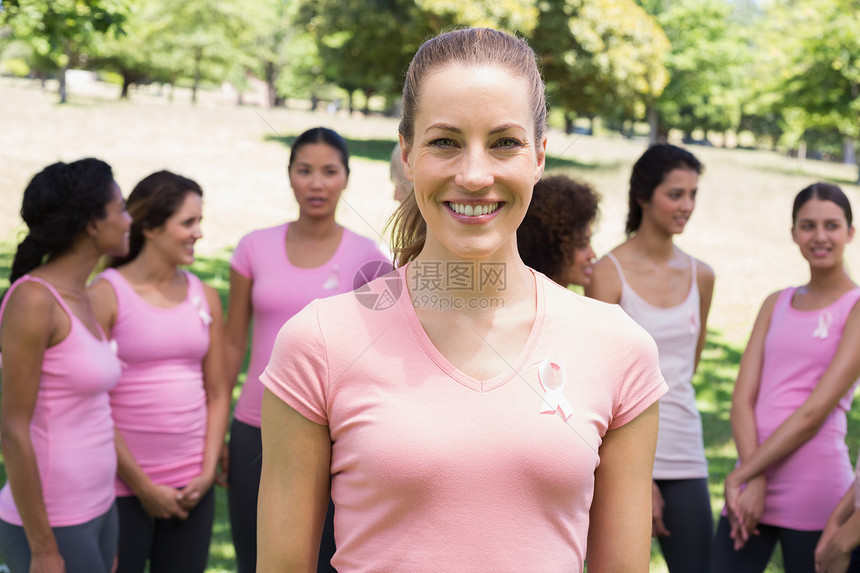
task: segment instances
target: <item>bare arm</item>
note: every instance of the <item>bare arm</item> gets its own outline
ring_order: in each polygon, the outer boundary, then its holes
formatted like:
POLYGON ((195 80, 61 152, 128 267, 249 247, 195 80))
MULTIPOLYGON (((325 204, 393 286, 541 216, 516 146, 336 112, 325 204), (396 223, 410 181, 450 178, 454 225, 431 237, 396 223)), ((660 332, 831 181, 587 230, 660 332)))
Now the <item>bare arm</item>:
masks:
MULTIPOLYGON (((750 458, 758 446, 758 438, 755 414, 755 406, 757 401, 764 353, 764 345, 774 305, 779 293, 774 293, 764 301, 757 317, 741 362, 733 393, 731 412, 731 421, 733 437, 740 461, 750 458)), ((740 549, 754 530, 763 511, 766 491, 766 481, 763 474, 748 480, 746 489, 741 493, 739 484, 725 483, 725 493, 729 519, 732 529, 731 535, 735 542, 735 548, 740 549)))
POLYGON ((248 336, 252 313, 252 301, 251 296, 252 280, 243 276, 231 268, 230 281, 230 291, 227 310, 227 316, 224 339, 226 376, 230 393, 235 386, 246 353, 248 336))
POLYGON ((593 267, 592 282, 583 289, 586 296, 609 303, 616 304, 620 302, 622 290, 622 284, 617 271, 613 263, 606 257, 602 257, 593 267))
POLYGON ((595 485, 590 517, 587 551, 587 564, 590 573, 625 571, 647 571, 650 556, 652 468, 656 446, 659 404, 655 403, 632 421, 607 433, 599 450, 600 463, 595 473, 595 485))
POLYGON ((0 441, 9 483, 15 504, 21 518, 32 556, 32 566, 39 565, 50 571, 63 571, 63 561, 47 515, 36 455, 31 439, 30 426, 39 390, 43 357, 47 347, 58 342, 57 327, 60 312, 53 297, 44 286, 33 283, 26 283, 18 286, 10 295, 0 327, 0 346, 3 352, 2 399, 0 407, 0 441))
POLYGON ((263 397, 262 414, 263 463, 258 502, 258 571, 316 572, 322 528, 330 495, 331 440, 328 427, 310 422, 266 389, 263 397))
POLYGON ((860 513, 854 510, 855 496, 853 483, 830 516, 815 550, 815 561, 816 573, 843 573, 847 571, 853 549, 860 545, 860 513))
POLYGON ((715 275, 713 270, 709 266, 698 260, 697 271, 697 280, 700 297, 700 331, 697 343, 694 367, 694 373, 697 369, 700 361, 701 354, 705 345, 707 333, 707 323, 713 295, 715 280, 715 275))
POLYGON ((88 287, 87 294, 95 314, 96 318, 104 332, 109 336, 115 324, 117 316, 117 304, 116 295, 111 284, 106 279, 99 279, 88 287))
POLYGON ((207 420, 203 462, 201 475, 190 482, 181 492, 180 504, 186 509, 190 509, 208 492, 214 481, 228 423, 230 403, 230 387, 224 367, 224 328, 222 308, 217 292, 210 287, 203 285, 210 310, 212 321, 209 326, 210 334, 209 348, 203 362, 203 381, 206 394, 207 420))

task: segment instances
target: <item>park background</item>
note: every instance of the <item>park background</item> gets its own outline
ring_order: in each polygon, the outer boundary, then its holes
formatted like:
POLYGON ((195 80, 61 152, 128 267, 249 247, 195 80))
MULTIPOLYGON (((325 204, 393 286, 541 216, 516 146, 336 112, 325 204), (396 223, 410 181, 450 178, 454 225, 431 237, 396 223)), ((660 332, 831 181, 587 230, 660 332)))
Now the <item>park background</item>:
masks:
MULTIPOLYGON (((5 287, 14 246, 26 231, 18 215, 22 191, 32 175, 50 162, 95 156, 108 161, 126 194, 146 174, 164 167, 195 179, 204 187, 204 232, 194 269, 226 297, 230 250, 246 232, 297 216, 286 176, 288 145, 302 130, 322 124, 345 135, 352 153, 350 184, 338 211, 340 222, 386 245, 385 222, 395 207, 387 160, 396 139, 399 82, 406 63, 425 36, 454 25, 481 24, 506 28, 528 37, 541 56, 551 102, 548 171, 565 173, 593 184, 604 196, 593 243, 599 255, 623 240, 629 167, 653 138, 685 144, 705 163, 696 211, 678 245, 713 266, 717 276, 707 347, 695 383, 704 425, 714 509, 720 508, 721 482, 735 462, 728 417, 732 386, 742 350, 761 300, 771 291, 807 280, 807 267, 789 235, 791 201, 797 190, 819 179, 841 184, 856 207, 860 204, 856 147, 860 125, 860 4, 855 0, 795 0, 791 2, 566 0, 497 2, 426 0, 285 2, 270 0, 205 2, 197 0, 4 1, 0 19, 0 261, 0 290, 5 287)), ((220 492, 209 571, 234 570, 224 495, 220 492)), ((854 459, 860 446, 860 414, 850 415, 849 444, 854 459)), ((849 271, 857 269, 858 245, 845 250, 849 271)), ((654 552, 652 571, 665 571, 659 552, 654 552)), ((782 571, 778 555, 768 571, 782 571)))

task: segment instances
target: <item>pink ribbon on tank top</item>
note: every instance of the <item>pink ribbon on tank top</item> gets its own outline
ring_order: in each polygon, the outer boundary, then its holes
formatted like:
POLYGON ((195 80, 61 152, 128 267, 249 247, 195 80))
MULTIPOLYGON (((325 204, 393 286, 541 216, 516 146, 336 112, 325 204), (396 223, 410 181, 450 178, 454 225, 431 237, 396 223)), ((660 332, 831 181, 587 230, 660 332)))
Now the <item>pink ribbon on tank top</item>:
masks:
POLYGON ((565 421, 573 414, 573 407, 565 395, 564 390, 566 382, 563 357, 551 355, 541 363, 539 370, 539 381, 545 393, 540 410, 540 414, 553 414, 557 412, 565 421))
POLYGON ((193 305, 197 308, 197 313, 200 318, 205 326, 209 326, 213 320, 210 314, 204 309, 202 300, 201 296, 195 296, 192 300, 193 305))
POLYGON ((812 335, 813 338, 825 339, 828 338, 829 332, 829 327, 833 320, 831 312, 824 310, 818 317, 818 325, 812 335))

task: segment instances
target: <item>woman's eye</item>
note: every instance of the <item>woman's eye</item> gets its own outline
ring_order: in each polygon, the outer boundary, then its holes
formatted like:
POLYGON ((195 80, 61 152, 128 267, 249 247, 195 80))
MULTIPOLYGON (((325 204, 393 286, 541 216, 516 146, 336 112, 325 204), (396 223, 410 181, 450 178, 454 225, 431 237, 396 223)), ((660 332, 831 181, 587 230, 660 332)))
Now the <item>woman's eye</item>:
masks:
POLYGON ((515 138, 503 138, 497 142, 496 146, 502 148, 515 148, 523 146, 522 142, 515 138))
POLYGON ((447 138, 436 138, 429 143, 430 146, 435 147, 452 147, 456 145, 453 139, 447 138))

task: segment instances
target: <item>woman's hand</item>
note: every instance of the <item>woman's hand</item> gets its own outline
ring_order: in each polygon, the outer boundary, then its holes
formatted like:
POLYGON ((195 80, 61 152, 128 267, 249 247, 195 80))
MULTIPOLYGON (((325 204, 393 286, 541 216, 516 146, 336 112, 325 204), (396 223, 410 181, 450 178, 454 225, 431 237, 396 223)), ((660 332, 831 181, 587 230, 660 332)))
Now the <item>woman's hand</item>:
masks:
MULTIPOLYGON (((766 493, 766 480, 764 476, 759 475, 749 481, 737 496, 737 501, 733 506, 729 506, 727 493, 727 501, 729 520, 731 528, 730 536, 734 541, 734 549, 739 550, 745 545, 751 535, 758 535, 757 525, 763 513, 766 493)), ((734 478, 733 483, 738 482, 734 478)), ((727 479, 727 489, 729 482, 727 479)))
POLYGON ((656 483, 652 480, 652 485, 651 496, 652 500, 651 504, 652 510, 652 537, 670 536, 671 534, 666 527, 663 521, 663 511, 665 507, 665 503, 660 490, 656 483))
POLYGON ((851 559, 851 551, 844 551, 840 549, 834 541, 835 531, 827 527, 821 537, 815 549, 815 569, 816 573, 845 573, 848 569, 851 559))
POLYGON ((138 495, 143 507, 150 516, 157 519, 168 519, 174 517, 183 520, 188 517, 188 512, 180 505, 179 501, 181 496, 178 490, 169 486, 156 484, 152 484, 138 495))
POLYGON ((65 573, 66 571, 63 559, 59 552, 54 552, 43 554, 32 554, 30 564, 29 573, 65 573))
POLYGON ((179 489, 178 503, 180 507, 185 510, 190 512, 212 487, 215 477, 214 475, 206 475, 202 474, 192 479, 184 488, 179 489))

